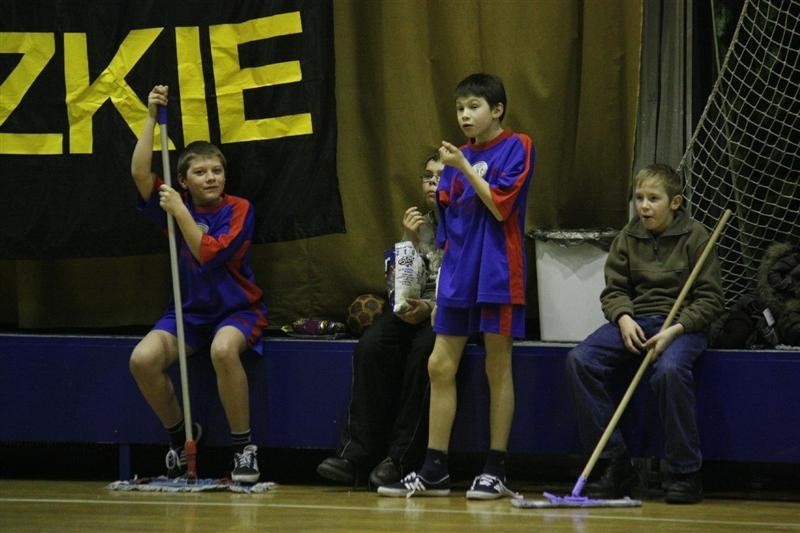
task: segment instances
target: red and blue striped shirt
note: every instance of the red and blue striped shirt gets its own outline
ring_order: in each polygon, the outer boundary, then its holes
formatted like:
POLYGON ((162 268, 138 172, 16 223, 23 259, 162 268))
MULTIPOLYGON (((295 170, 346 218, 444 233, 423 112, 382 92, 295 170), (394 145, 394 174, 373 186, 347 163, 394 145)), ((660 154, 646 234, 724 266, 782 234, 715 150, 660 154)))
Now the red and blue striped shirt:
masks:
POLYGON ((451 166, 446 166, 437 189, 438 206, 440 214, 436 243, 445 250, 439 276, 437 300, 442 305, 464 308, 486 303, 495 303, 524 305, 526 293, 525 218, 527 203, 527 195, 532 176, 535 151, 532 141, 527 135, 504 130, 498 137, 483 145, 469 144, 459 147, 476 173, 488 182, 494 202, 502 217, 501 222, 494 218, 463 173, 451 166))
MULTIPOLYGON (((184 312, 204 318, 208 322, 213 322, 224 317, 237 310, 259 308, 267 315, 262 300, 262 291, 255 281, 255 275, 249 263, 250 246, 255 224, 254 208, 246 199, 226 194, 213 207, 198 207, 184 194, 184 202, 195 221, 204 233, 200 245, 200 261, 195 258, 179 231, 175 231, 179 253, 179 273, 184 312)), ((158 187, 164 182, 159 179, 154 183, 154 192, 146 203, 139 197, 137 206, 147 217, 155 222, 166 232, 167 224, 166 212, 159 205, 158 187)))

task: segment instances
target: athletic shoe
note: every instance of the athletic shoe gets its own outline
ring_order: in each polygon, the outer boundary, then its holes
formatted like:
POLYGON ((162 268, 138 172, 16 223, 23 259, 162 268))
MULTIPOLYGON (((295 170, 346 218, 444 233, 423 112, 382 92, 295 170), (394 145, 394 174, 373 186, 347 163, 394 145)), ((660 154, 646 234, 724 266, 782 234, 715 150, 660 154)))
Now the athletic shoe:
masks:
POLYGON ((681 474, 673 473, 666 487, 665 496, 666 503, 673 504, 687 504, 698 503, 703 500, 702 481, 701 471, 694 472, 681 474))
POLYGON ((371 472, 369 476, 369 482, 371 486, 376 487, 393 484, 399 482, 401 478, 400 472, 394 460, 390 457, 387 457, 377 465, 371 472))
POLYGON ((520 496, 506 487, 503 480, 497 476, 490 474, 484 473, 475 477, 470 488, 466 493, 467 499, 491 500, 501 498, 505 496, 509 496, 515 498, 520 496))
POLYGON ((379 495, 395 497, 405 497, 409 498, 416 495, 423 496, 447 496, 450 492, 450 479, 448 474, 436 481, 428 481, 415 472, 411 472, 398 483, 382 486, 377 489, 379 495))
POLYGON ((236 482, 255 483, 260 477, 256 455, 257 455, 257 446, 253 444, 246 445, 241 453, 234 453, 233 461, 234 467, 231 473, 231 479, 236 482))
POLYGON ((328 457, 319 464, 317 468, 317 473, 324 478, 333 481, 349 485, 354 485, 356 480, 356 467, 354 463, 348 459, 340 457, 328 457))
MULTIPOLYGON (((167 476, 172 479, 185 476, 187 472, 187 458, 185 448, 182 446, 176 449, 172 448, 169 449, 166 455, 165 460, 167 471, 167 476)), ((194 422, 192 425, 194 429, 193 434, 194 442, 198 443, 202 435, 202 426, 198 423, 194 422)))

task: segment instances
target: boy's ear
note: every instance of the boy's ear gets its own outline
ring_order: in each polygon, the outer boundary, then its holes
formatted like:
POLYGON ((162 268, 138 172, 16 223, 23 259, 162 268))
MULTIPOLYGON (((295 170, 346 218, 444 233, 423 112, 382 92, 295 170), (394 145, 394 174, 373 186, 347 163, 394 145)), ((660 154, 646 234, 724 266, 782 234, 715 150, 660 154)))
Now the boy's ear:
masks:
POLYGON ((670 209, 674 211, 680 208, 683 203, 684 197, 680 194, 676 194, 678 195, 673 196, 671 200, 670 201, 670 209))
POLYGON ((503 115, 502 114, 504 109, 504 104, 500 102, 498 102, 492 109, 492 114, 493 118, 498 118, 503 115))

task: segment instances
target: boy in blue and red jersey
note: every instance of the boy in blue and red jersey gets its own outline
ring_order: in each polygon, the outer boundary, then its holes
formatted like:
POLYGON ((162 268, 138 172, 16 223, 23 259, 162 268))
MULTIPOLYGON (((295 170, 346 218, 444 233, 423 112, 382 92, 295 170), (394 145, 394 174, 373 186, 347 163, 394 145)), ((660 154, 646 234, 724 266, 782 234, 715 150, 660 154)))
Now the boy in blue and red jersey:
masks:
POLYGON ((390 496, 428 495, 443 496, 451 493, 447 456, 456 408, 456 374, 468 337, 482 332, 486 351, 486 367, 490 397, 490 450, 482 473, 475 478, 466 496, 471 499, 494 499, 513 494, 506 486, 506 455, 514 408, 514 395, 511 362, 513 338, 524 338, 526 269, 524 231, 527 195, 533 171, 534 149, 530 137, 502 128, 507 103, 504 86, 498 77, 487 74, 473 74, 462 81, 455 90, 457 120, 469 143, 459 148, 448 142, 441 142, 440 159, 446 165, 437 190, 440 219, 436 242, 445 249, 439 276, 434 324, 436 340, 428 365, 431 386, 429 438, 425 461, 419 472, 412 472, 396 484, 379 488, 379 494, 390 496))
MULTIPOLYGON (((256 284, 248 259, 254 227, 254 210, 247 200, 224 193, 226 160, 218 147, 204 141, 189 143, 177 162, 177 181, 188 191, 182 194, 167 185, 151 171, 152 153, 157 106, 167 104, 168 87, 157 85, 148 96, 148 116, 133 153, 131 165, 132 177, 139 193, 138 208, 166 232, 168 216, 173 216, 175 221, 184 328, 187 354, 209 346, 222 405, 229 423, 234 457, 231 476, 234 481, 256 482, 260 475, 256 459, 257 447, 251 442, 248 380, 240 358, 246 350, 262 353, 261 335, 267 321, 261 290, 256 284)), ((143 395, 169 434, 170 446, 166 459, 168 475, 175 478, 186 473, 186 465, 184 418, 166 369, 177 360, 178 348, 175 308, 172 300, 163 316, 133 350, 130 360, 130 369, 143 395)), ((199 425, 195 424, 195 440, 199 439, 199 425)))

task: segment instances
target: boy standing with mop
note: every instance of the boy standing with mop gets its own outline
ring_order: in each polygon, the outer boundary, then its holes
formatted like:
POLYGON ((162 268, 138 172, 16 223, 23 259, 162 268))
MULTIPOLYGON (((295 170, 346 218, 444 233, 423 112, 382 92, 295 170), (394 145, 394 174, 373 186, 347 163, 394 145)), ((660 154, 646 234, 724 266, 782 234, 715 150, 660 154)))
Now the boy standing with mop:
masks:
MULTIPOLYGON (((232 480, 251 483, 258 481, 257 448, 251 441, 248 380, 240 358, 249 349, 261 355, 261 335, 267 321, 261 290, 256 284, 248 259, 254 224, 254 211, 248 200, 224 194, 226 161, 218 147, 200 140, 189 144, 179 158, 177 166, 178 182, 189 192, 182 194, 165 184, 151 169, 155 125, 158 106, 167 106, 168 87, 157 84, 148 95, 148 116, 132 156, 131 173, 139 195, 138 208, 164 230, 167 226, 167 216, 173 216, 178 229, 178 265, 183 296, 183 318, 187 350, 191 352, 209 346, 221 402, 230 426, 233 454, 232 480)), ((130 360, 130 369, 143 395, 169 434, 170 446, 166 459, 169 478, 186 474, 187 462, 184 446, 184 418, 166 369, 175 362, 178 354, 177 324, 174 302, 170 302, 163 316, 133 350, 130 360)))

